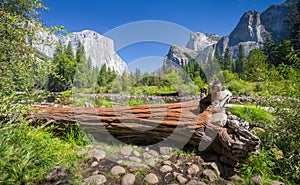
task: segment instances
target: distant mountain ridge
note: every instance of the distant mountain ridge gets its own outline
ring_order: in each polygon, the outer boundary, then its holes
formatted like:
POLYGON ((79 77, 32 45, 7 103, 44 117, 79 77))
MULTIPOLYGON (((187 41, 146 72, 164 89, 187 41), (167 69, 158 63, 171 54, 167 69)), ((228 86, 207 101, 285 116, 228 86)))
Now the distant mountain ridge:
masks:
POLYGON ((54 53, 56 49, 56 44, 61 43, 65 48, 70 41, 73 51, 74 55, 78 46, 78 40, 83 44, 85 50, 85 54, 87 59, 91 59, 92 64, 99 67, 104 64, 108 67, 115 70, 118 74, 122 74, 122 73, 127 71, 127 67, 126 63, 122 60, 114 50, 114 44, 113 40, 103 36, 98 33, 94 31, 88 30, 83 30, 85 31, 71 33, 65 36, 52 34, 47 32, 39 33, 39 38, 45 40, 44 44, 34 46, 42 53, 51 58, 52 58, 54 53))
POLYGON ((178 64, 187 64, 186 57, 180 58, 179 56, 196 56, 191 60, 202 60, 205 64, 209 55, 213 55, 216 49, 218 47, 223 55, 227 46, 235 59, 239 51, 239 45, 243 45, 245 49, 247 55, 252 49, 260 47, 263 40, 265 34, 270 34, 274 41, 279 42, 285 39, 288 39, 289 36, 287 32, 290 28, 286 22, 290 6, 294 5, 298 0, 289 0, 279 5, 273 5, 268 8, 260 14, 259 12, 253 10, 248 12, 244 13, 236 26, 232 32, 228 35, 223 37, 213 34, 206 34, 199 32, 191 33, 190 39, 185 47, 181 46, 171 46, 169 53, 166 55, 165 59, 168 63, 172 63, 173 59, 177 59, 173 62, 178 63, 178 61, 185 61, 178 64), (182 49, 179 50, 174 50, 175 47, 182 49), (213 35, 215 39, 211 39, 213 35), (195 51, 198 54, 194 54, 195 51), (176 56, 178 57, 170 57, 172 56, 176 56), (189 50, 183 49, 188 48, 189 50))

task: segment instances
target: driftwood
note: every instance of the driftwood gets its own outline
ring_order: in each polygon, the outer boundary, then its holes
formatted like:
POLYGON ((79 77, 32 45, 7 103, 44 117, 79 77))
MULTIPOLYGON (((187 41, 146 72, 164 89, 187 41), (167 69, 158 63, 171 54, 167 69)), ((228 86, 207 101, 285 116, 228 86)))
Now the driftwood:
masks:
POLYGON ((86 128, 86 130, 93 134, 95 138, 102 141, 107 138, 111 138, 125 142, 143 145, 161 143, 176 145, 181 144, 189 144, 195 146, 196 150, 201 151, 213 150, 220 156, 222 161, 233 165, 248 158, 250 155, 258 153, 260 139, 238 124, 240 123, 222 109, 224 105, 231 95, 229 91, 212 90, 207 97, 202 95, 200 103, 194 101, 181 103, 158 105, 152 105, 125 107, 103 108, 64 108, 42 107, 33 107, 32 109, 38 111, 30 116, 33 121, 41 120, 57 124, 77 122, 86 128))

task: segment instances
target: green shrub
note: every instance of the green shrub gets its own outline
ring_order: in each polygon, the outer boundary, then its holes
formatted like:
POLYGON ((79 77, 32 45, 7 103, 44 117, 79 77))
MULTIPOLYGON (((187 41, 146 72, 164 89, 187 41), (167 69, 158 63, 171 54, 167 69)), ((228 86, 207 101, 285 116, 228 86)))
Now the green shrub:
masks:
POLYGON ((138 106, 147 104, 149 104, 140 99, 130 99, 128 103, 129 106, 138 106))
POLYGON ((100 107, 103 106, 108 107, 112 107, 112 102, 108 100, 100 98, 96 99, 95 102, 96 106, 100 107))
POLYGON ((277 167, 273 170, 274 174, 279 175, 289 181, 293 184, 300 184, 300 133, 300 103, 298 99, 287 98, 281 97, 282 98, 268 100, 265 104, 265 106, 270 106, 275 108, 276 119, 274 120, 274 124, 266 128, 266 132, 263 138, 265 148, 271 150, 276 149, 279 154, 281 153, 282 157, 278 157, 274 159, 275 167, 277 167))
POLYGON ((272 124, 273 120, 274 120, 274 116, 265 110, 262 109, 254 106, 252 105, 240 106, 236 105, 238 106, 235 106, 227 108, 228 111, 237 116, 251 123, 260 123, 264 125, 268 125, 272 124))
POLYGON ((234 94, 251 94, 255 89, 255 84, 243 81, 244 80, 238 79, 234 79, 226 83, 226 85, 227 89, 231 91, 234 94))

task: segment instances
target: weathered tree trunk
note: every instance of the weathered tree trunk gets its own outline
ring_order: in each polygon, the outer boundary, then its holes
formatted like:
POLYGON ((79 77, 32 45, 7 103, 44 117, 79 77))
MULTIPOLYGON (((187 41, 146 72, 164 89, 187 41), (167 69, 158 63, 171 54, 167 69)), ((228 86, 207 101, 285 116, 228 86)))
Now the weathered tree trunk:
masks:
POLYGON ((151 105, 127 107, 101 108, 64 108, 42 107, 33 107, 32 109, 38 111, 30 116, 33 121, 43 120, 49 123, 63 124, 64 123, 73 123, 77 122, 93 134, 95 138, 103 141, 106 136, 111 136, 124 142, 129 142, 142 145, 147 145, 150 139, 151 142, 166 141, 170 144, 192 144, 198 151, 204 151, 209 148, 212 149, 221 156, 223 161, 232 164, 239 162, 258 152, 259 144, 260 140, 246 129, 240 126, 235 117, 227 113, 222 109, 225 103, 232 94, 227 92, 223 91, 218 94, 212 94, 200 101, 200 107, 198 102, 190 102, 160 105, 151 105))

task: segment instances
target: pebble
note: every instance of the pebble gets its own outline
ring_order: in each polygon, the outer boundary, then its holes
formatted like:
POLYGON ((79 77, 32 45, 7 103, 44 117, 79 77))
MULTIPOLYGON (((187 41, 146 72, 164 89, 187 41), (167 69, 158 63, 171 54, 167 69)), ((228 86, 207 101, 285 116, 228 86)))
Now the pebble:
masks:
POLYGON ((271 181, 271 185, 286 185, 282 182, 278 181, 273 180, 275 181, 271 181))
POLYGON ((121 181, 121 185, 133 185, 135 183, 135 179, 136 181, 135 175, 131 174, 127 174, 123 176, 121 181))
POLYGON ((158 152, 154 150, 150 150, 148 153, 154 157, 158 157, 159 155, 159 153, 158 152))
POLYGON ((159 182, 159 180, 157 176, 157 175, 154 174, 154 173, 150 173, 146 175, 144 179, 144 180, 150 184, 155 184, 159 182))
POLYGON ((184 178, 182 174, 181 174, 176 177, 176 178, 180 184, 185 184, 188 180, 185 178, 184 178))
POLYGON ((133 150, 130 146, 125 146, 121 149, 120 153, 124 156, 126 157, 130 156, 133 150))
POLYGON ((92 162, 91 166, 92 168, 97 166, 98 165, 100 164, 96 161, 95 161, 93 162, 92 162))
POLYGON ((188 185, 206 185, 206 183, 199 181, 198 181, 194 179, 190 180, 187 184, 188 185))
POLYGON ((216 164, 218 163, 212 162, 210 165, 216 172, 219 177, 221 174, 220 169, 219 171, 219 166, 216 164))
POLYGON ((255 185, 259 185, 263 184, 263 183, 262 179, 260 175, 256 175, 251 178, 252 183, 253 181, 255 185))
POLYGON ((153 157, 153 156, 146 152, 142 154, 143 158, 145 159, 149 159, 153 157))
POLYGON ((163 155, 167 155, 171 153, 172 152, 172 148, 170 147, 160 147, 159 151, 160 149, 160 154, 163 155))
POLYGON ((163 161, 163 164, 171 166, 172 164, 172 162, 168 160, 167 161, 163 161))
POLYGON ((162 173, 166 173, 172 171, 172 167, 167 165, 165 165, 161 167, 160 170, 162 173))
POLYGON ((139 158, 135 157, 129 157, 128 159, 131 161, 138 162, 136 163, 141 163, 143 161, 139 158))
POLYGON ((145 162, 146 164, 152 167, 155 167, 156 161, 155 159, 151 158, 149 160, 148 158, 145 162))
POLYGON ((134 150, 132 153, 137 157, 140 157, 141 155, 138 151, 134 150))
POLYGON ((94 150, 90 150, 86 155, 88 157, 92 157, 93 159, 93 157, 98 161, 99 161, 105 158, 106 157, 106 153, 104 151, 100 150, 92 149, 94 150))
POLYGON ((211 182, 215 182, 213 181, 217 180, 217 176, 216 175, 212 170, 208 169, 207 169, 203 171, 203 174, 208 177, 211 182))
POLYGON ((112 175, 113 175, 117 176, 125 173, 126 171, 123 167, 119 166, 114 166, 111 170, 112 175))
POLYGON ((198 166, 194 164, 192 164, 188 169, 187 171, 189 175, 196 175, 200 170, 198 166))
POLYGON ((84 178, 84 182, 89 185, 95 184, 96 183, 98 185, 104 184, 107 180, 105 176, 101 175, 94 175, 89 177, 85 179, 84 178))

